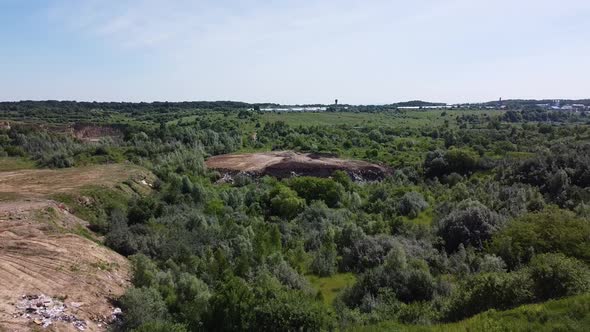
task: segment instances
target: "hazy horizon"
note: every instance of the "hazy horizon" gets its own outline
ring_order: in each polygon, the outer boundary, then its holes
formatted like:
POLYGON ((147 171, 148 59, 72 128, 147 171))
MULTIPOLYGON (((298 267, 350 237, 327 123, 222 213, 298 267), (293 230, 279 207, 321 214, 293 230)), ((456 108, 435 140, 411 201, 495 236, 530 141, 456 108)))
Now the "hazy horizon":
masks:
POLYGON ((146 102, 163 101, 233 100, 254 103, 302 104, 330 104, 335 99, 347 104, 384 104, 412 100, 452 103, 485 102, 499 99, 588 99, 587 88, 590 82, 590 44, 590 2, 566 0, 560 2, 523 0, 516 3, 511 1, 423 0, 410 3, 397 1, 286 1, 270 4, 263 1, 171 1, 61 0, 48 2, 0 0, 0 42, 4 45, 0 57, 0 100, 57 100, 146 102))
MULTIPOLYGON (((88 103, 130 103, 134 104, 147 103, 147 104, 154 103, 220 103, 227 102, 242 103, 254 105, 268 105, 291 106, 315 106, 313 105, 329 106, 334 104, 334 99, 332 102, 320 103, 280 103, 269 101, 255 102, 251 102, 239 100, 165 100, 140 101, 112 100, 108 101, 86 100, 32 99, 23 99, 21 100, 0 100, 0 103, 40 102, 65 102, 88 103)), ((404 103, 421 102, 445 104, 449 106, 471 104, 475 105, 480 104, 492 103, 499 100, 473 101, 467 102, 447 103, 434 100, 429 100, 417 99, 415 100, 406 100, 394 101, 387 103, 343 103, 339 100, 337 105, 362 106, 384 106, 404 103)), ((522 100, 523 101, 569 101, 590 100, 590 97, 583 97, 581 98, 527 98, 501 99, 502 102, 522 100)))

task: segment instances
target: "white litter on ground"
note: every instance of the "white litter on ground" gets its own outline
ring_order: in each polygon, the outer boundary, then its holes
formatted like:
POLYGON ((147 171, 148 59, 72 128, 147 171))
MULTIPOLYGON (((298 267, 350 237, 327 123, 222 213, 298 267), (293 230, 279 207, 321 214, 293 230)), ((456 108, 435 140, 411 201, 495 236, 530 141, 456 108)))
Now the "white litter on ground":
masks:
MULTIPOLYGON (((61 321, 62 322, 70 323, 76 328, 81 331, 86 330, 87 324, 85 320, 80 319, 73 314, 67 312, 68 310, 68 305, 59 300, 42 294, 38 295, 23 295, 16 305, 18 311, 15 315, 15 317, 23 317, 45 328, 50 326, 55 322, 61 321)), ((82 303, 71 302, 72 306, 76 308, 82 305, 82 303)))

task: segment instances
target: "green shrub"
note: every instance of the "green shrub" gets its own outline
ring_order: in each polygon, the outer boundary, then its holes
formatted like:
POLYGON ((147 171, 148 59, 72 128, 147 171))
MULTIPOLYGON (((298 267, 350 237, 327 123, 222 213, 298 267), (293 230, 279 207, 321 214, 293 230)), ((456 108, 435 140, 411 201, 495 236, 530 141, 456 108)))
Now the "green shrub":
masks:
POLYGON ((188 331, 185 325, 173 323, 166 321, 154 321, 152 322, 145 323, 140 326, 130 331, 134 332, 186 332, 188 331))
POLYGON ((482 249, 485 241, 491 238, 494 233, 501 227, 504 222, 504 218, 477 201, 464 201, 457 209, 446 216, 439 221, 438 230, 438 234, 443 238, 446 250, 449 252, 453 252, 462 244, 466 246, 470 245, 477 249, 482 249))
POLYGON ((506 310, 521 304, 530 303, 534 299, 533 288, 533 284, 527 273, 483 273, 471 277, 464 281, 451 297, 450 302, 445 315, 447 320, 456 321, 490 309, 506 310))
POLYGON ((412 218, 416 218, 419 213, 428 208, 429 204, 425 200, 423 195, 417 192, 406 192, 398 202, 398 209, 400 214, 412 218))
POLYGON ((137 328, 147 323, 151 323, 164 320, 167 315, 166 305, 160 294, 156 289, 150 288, 130 288, 121 299, 121 303, 124 313, 124 324, 126 328, 131 329, 137 328))
POLYGON ((133 277, 132 282, 135 287, 149 287, 153 285, 155 281, 156 274, 158 273, 158 269, 155 263, 150 259, 146 256, 142 254, 137 254, 129 257, 132 265, 132 269, 133 277))
POLYGON ((287 219, 291 219, 295 217, 298 213, 302 211, 305 206, 305 201, 297 195, 295 191, 283 185, 279 184, 278 186, 269 193, 269 202, 270 212, 274 215, 287 219))
POLYGON ((527 214, 511 222, 504 228, 494 235, 488 250, 503 258, 510 268, 515 268, 528 262, 536 254, 558 252, 571 256, 590 264, 590 223, 577 217, 571 212, 554 208, 550 208, 541 212, 527 214))
POLYGON ((254 328, 252 324, 256 299, 255 295, 245 281, 237 277, 233 277, 221 285, 221 286, 209 301, 210 310, 208 318, 206 321, 206 326, 209 330, 222 331, 242 331, 249 330, 254 328))
POLYGON ((337 207, 343 200, 343 196, 345 192, 343 185, 331 179, 308 177, 296 177, 289 180, 288 183, 289 187, 296 191, 298 195, 306 200, 308 204, 315 200, 321 200, 325 202, 328 207, 337 207))
POLYGON ((333 324, 333 318, 330 313, 322 303, 308 297, 299 292, 293 291, 280 291, 269 299, 261 303, 253 308, 254 314, 253 330, 260 331, 316 331, 329 330, 333 324))
POLYGON ((526 270, 534 285, 534 294, 537 299, 543 301, 549 299, 580 294, 590 291, 590 271, 584 263, 574 258, 567 257, 563 254, 559 253, 557 254, 544 254, 535 256, 531 261, 526 270))

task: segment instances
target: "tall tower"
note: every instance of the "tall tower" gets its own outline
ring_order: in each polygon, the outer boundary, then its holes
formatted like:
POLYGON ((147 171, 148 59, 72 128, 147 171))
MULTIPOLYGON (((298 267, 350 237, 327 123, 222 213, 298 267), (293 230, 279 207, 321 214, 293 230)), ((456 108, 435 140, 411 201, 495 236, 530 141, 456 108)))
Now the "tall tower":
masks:
POLYGON ((335 99, 335 105, 338 105, 338 99, 335 99))

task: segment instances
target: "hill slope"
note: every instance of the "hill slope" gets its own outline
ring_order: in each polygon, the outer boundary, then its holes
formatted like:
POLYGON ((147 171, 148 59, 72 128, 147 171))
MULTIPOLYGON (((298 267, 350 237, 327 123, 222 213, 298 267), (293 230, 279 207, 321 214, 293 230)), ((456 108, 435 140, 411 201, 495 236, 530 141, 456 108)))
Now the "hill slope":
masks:
POLYGON ((590 324, 590 294, 578 296, 528 305, 524 305, 511 310, 503 311, 491 310, 462 321, 455 323, 430 326, 409 326, 386 322, 379 324, 354 328, 353 331, 383 331, 448 332, 507 331, 532 331, 536 332, 547 331, 587 331, 590 324))
MULTIPOLYGON (((25 295, 38 296, 42 294, 64 303, 66 308, 64 314, 71 315, 84 322, 87 331, 102 330, 106 328, 105 322, 111 320, 114 308, 110 301, 123 293, 129 282, 129 265, 127 259, 94 241, 95 235, 86 229, 88 223, 70 213, 70 208, 48 198, 56 193, 75 195, 82 187, 99 185, 106 190, 121 191, 121 182, 131 180, 137 185, 147 186, 144 178, 151 176, 143 170, 125 165, 107 165, 77 169, 55 170, 26 170, 10 172, 0 172, 0 281, 0 327, 10 331, 27 331, 37 324, 42 325, 41 320, 25 316, 31 309, 18 308, 25 295)), ((51 325, 61 331, 78 331, 73 323, 54 320, 51 325)))

